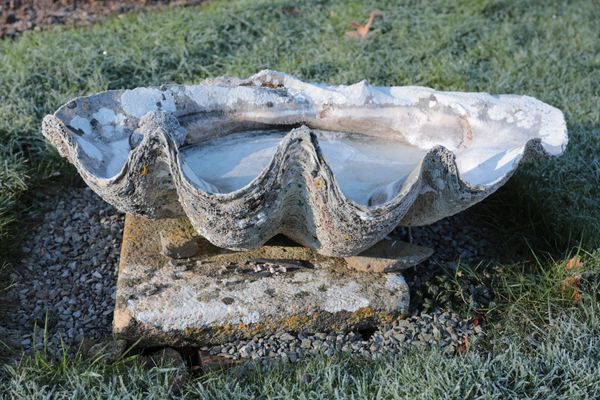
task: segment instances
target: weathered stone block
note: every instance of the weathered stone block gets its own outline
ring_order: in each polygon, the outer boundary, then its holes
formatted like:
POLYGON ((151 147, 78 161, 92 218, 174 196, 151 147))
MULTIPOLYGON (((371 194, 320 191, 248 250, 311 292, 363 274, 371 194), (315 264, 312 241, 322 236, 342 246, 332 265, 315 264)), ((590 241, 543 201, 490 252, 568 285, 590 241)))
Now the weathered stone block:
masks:
POLYGON ((114 330, 116 337, 134 340, 141 339, 141 345, 168 345, 175 346, 213 344, 249 337, 259 333, 343 330, 366 328, 388 321, 406 312, 409 302, 409 292, 404 278, 398 273, 365 273, 349 268, 345 259, 322 256, 310 249, 293 244, 280 238, 256 250, 247 252, 233 252, 215 247, 201 238, 197 238, 199 252, 194 258, 174 260, 163 255, 159 232, 171 230, 188 222, 179 219, 148 220, 128 214, 126 219, 117 290, 114 330))

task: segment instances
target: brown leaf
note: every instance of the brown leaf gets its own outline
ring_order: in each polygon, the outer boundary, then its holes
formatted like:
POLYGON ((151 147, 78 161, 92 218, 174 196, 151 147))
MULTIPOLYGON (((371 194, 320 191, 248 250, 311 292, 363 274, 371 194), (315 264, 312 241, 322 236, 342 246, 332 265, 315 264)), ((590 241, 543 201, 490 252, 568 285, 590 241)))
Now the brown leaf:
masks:
POLYGON ((359 39, 364 39, 368 38, 370 30, 376 17, 383 17, 382 13, 378 11, 374 11, 370 13, 369 18, 366 24, 362 25, 354 21, 349 24, 356 30, 354 31, 350 31, 346 32, 346 36, 359 39))
POLYGON ((579 256, 576 256, 569 259, 565 267, 565 271, 571 275, 567 276, 563 281, 561 285, 561 293, 565 296, 570 296, 577 305, 581 299, 581 294, 580 290, 581 284, 581 275, 576 272, 581 270, 583 266, 583 262, 579 256))
POLYGON ((569 276, 564 279, 561 285, 561 291, 563 295, 568 295, 573 299, 575 303, 579 303, 581 296, 580 290, 581 282, 581 278, 580 274, 575 276, 569 276))
POLYGON ((469 350, 470 346, 470 340, 468 336, 464 336, 463 338, 463 342, 460 346, 458 350, 458 351, 460 354, 464 354, 469 350))
POLYGON ((572 294, 572 298, 576 304, 579 304, 581 299, 581 294, 579 290, 574 290, 572 294))
POLYGON ((475 327, 480 325, 483 321, 484 317, 482 314, 478 314, 475 318, 472 319, 471 323, 472 327, 475 327))
POLYGON ((582 262, 580 257, 578 256, 573 256, 567 263, 565 269, 568 270, 580 270, 583 266, 583 262, 582 262))

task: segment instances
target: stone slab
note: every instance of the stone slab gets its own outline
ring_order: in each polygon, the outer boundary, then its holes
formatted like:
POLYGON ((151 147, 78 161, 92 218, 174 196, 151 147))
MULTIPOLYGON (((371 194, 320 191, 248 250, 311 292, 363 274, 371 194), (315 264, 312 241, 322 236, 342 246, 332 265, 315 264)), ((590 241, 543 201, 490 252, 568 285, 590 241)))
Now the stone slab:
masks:
MULTIPOLYGON (((361 272, 350 267, 352 260, 322 256, 307 248, 296 245, 281 237, 275 238, 261 248, 246 252, 233 252, 215 247, 199 236, 195 236, 198 252, 193 258, 173 259, 163 254, 161 243, 165 241, 161 232, 176 231, 194 232, 186 219, 149 220, 131 215, 126 216, 119 271, 113 332, 118 339, 141 340, 140 345, 151 346, 164 345, 179 346, 217 344, 251 337, 259 333, 335 331, 368 328, 391 320, 406 313, 409 303, 409 290, 404 278, 398 272, 388 273, 361 272)), ((398 249, 392 248, 384 259, 398 249)), ((361 262, 358 256, 354 264, 361 262)))

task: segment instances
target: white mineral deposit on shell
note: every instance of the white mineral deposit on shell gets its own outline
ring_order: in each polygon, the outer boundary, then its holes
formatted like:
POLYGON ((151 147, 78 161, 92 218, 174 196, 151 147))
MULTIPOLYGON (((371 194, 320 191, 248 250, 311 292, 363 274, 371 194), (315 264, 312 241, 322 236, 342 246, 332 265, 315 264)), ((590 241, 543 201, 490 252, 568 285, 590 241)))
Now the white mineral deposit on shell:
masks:
POLYGON ((478 93, 443 92, 423 87, 371 87, 365 80, 345 87, 306 83, 283 73, 265 70, 247 79, 220 77, 189 86, 176 85, 109 91, 75 99, 44 119, 43 134, 73 163, 89 186, 121 211, 157 218, 187 215, 196 230, 217 246, 238 250, 257 248, 276 234, 283 234, 326 255, 345 256, 357 254, 381 240, 397 226, 426 225, 459 212, 489 196, 509 179, 520 163, 544 156, 560 156, 567 143, 566 125, 561 111, 532 97, 478 93))

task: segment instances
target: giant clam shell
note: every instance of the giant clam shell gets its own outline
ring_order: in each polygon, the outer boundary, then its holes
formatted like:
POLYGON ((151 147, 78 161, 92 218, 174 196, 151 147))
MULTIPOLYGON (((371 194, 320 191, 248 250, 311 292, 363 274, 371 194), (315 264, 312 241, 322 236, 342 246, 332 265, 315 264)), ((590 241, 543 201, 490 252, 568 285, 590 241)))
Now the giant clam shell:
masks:
POLYGON ((528 96, 444 92, 422 87, 372 87, 365 81, 349 86, 330 86, 305 83, 286 74, 265 70, 248 79, 218 78, 190 86, 177 85, 108 91, 72 100, 43 121, 43 133, 77 169, 87 184, 107 201, 123 211, 153 218, 187 215, 198 232, 217 246, 238 250, 256 248, 276 234, 282 234, 325 255, 344 256, 357 254, 382 239, 398 225, 412 226, 432 223, 477 203, 503 185, 522 161, 562 154, 568 140, 564 118, 560 110, 528 96))

